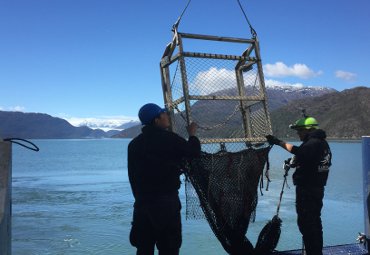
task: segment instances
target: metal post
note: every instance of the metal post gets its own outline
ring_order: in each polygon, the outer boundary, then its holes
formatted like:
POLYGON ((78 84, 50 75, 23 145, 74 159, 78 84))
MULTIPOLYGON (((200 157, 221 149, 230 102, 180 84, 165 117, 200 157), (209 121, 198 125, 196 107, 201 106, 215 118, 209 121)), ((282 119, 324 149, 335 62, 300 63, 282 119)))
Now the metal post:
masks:
POLYGON ((179 61, 180 65, 182 79, 183 87, 183 93, 185 101, 186 117, 187 117, 186 122, 187 120, 187 125, 190 125, 192 117, 191 116, 191 108, 189 100, 189 89, 187 75, 185 60, 183 54, 183 46, 181 37, 179 34, 178 38, 179 48, 179 52, 181 56, 178 61, 179 61))
POLYGON ((258 39, 256 36, 255 41, 255 54, 257 59, 258 73, 260 81, 260 89, 262 90, 264 98, 264 107, 265 113, 267 120, 267 127, 265 128, 270 129, 265 131, 268 133, 272 133, 272 129, 270 117, 268 107, 267 95, 264 78, 262 63, 260 52, 260 48, 258 39))
POLYGON ((369 239, 370 237, 370 232, 369 234, 370 228, 369 222, 370 214, 369 209, 370 199, 369 195, 370 189, 370 136, 363 136, 362 139, 362 148, 363 170, 363 183, 364 205, 364 214, 365 234, 367 239, 369 239))
POLYGON ((176 32, 171 43, 167 45, 160 64, 161 76, 163 94, 164 98, 164 102, 166 106, 169 111, 169 116, 171 125, 170 128, 171 131, 174 131, 174 110, 172 106, 173 99, 172 98, 172 94, 171 83, 169 67, 171 58, 176 47, 177 37, 177 36, 176 32))
POLYGON ((12 147, 10 142, 5 142, 1 141, 0 144, 0 255, 11 255, 11 206, 12 172, 12 158, 11 149, 12 147))
MULTIPOLYGON (((253 137, 252 136, 251 126, 250 119, 250 109, 245 107, 246 103, 244 102, 246 101, 240 100, 240 106, 243 120, 243 124, 245 133, 245 138, 253 137)), ((242 71, 240 68, 236 71, 237 88, 238 87, 239 96, 246 96, 244 85, 244 81, 242 71)))
MULTIPOLYGON (((235 68, 237 85, 238 91, 240 97, 244 97, 249 96, 246 93, 243 74, 243 68, 245 68, 245 64, 247 60, 246 58, 245 59, 239 60, 235 68)), ((242 116, 244 130, 245 134, 245 138, 249 138, 252 137, 251 123, 250 116, 250 110, 249 106, 246 110, 246 101, 240 100, 240 109, 242 116)), ((252 51, 254 47, 253 44, 243 53, 243 57, 247 57, 249 58, 249 56, 252 51)), ((253 62, 250 62, 249 64, 250 68, 253 64, 253 62)))
POLYGON ((163 92, 164 100, 165 105, 169 111, 169 116, 171 125, 170 128, 171 131, 175 131, 173 129, 175 128, 173 124, 174 118, 174 111, 172 107, 172 93, 170 81, 169 70, 168 66, 164 67, 163 68, 161 64, 160 66, 161 72, 162 88, 163 92))

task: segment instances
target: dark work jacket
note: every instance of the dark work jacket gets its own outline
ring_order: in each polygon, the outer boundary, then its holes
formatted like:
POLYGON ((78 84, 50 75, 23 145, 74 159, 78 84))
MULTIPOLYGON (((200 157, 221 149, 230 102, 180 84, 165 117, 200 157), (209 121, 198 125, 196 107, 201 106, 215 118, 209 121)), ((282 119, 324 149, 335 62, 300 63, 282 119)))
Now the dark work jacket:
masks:
POLYGON ((309 133, 305 138, 303 142, 299 147, 293 145, 292 152, 296 157, 296 170, 293 176, 293 184, 300 186, 317 186, 315 187, 325 186, 327 181, 329 170, 330 165, 331 167, 331 153, 330 148, 326 140, 326 134, 322 129, 318 129, 309 133))
POLYGON ((185 158, 192 158, 200 156, 201 147, 199 139, 194 136, 189 137, 188 141, 174 133, 154 126, 149 125, 142 128, 142 133, 135 138, 129 143, 128 150, 128 174, 133 194, 135 199, 149 197, 157 197, 165 195, 169 195, 178 194, 178 190, 180 186, 181 162, 185 158))

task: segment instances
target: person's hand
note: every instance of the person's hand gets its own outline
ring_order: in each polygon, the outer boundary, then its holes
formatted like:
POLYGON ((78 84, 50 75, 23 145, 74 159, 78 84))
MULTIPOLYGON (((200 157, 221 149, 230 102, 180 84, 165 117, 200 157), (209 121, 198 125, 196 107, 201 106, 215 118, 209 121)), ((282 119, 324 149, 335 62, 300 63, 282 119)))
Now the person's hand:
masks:
POLYGON ((266 138, 269 144, 272 145, 280 145, 280 144, 282 141, 276 137, 272 135, 267 135, 266 138))
POLYGON ((191 136, 195 136, 198 126, 195 122, 192 122, 187 128, 188 135, 191 136))

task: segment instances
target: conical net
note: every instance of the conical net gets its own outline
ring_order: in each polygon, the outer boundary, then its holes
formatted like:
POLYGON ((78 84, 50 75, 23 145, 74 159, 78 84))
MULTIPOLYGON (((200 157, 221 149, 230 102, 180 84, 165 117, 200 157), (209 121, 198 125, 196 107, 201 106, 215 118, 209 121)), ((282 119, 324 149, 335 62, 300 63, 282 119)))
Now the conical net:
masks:
POLYGON ((256 208, 258 197, 258 188, 265 165, 270 147, 262 146, 259 148, 250 148, 237 152, 220 151, 216 153, 210 153, 202 152, 201 157, 192 161, 188 166, 186 186, 186 197, 187 207, 186 216, 192 218, 200 218, 205 216, 217 238, 218 238, 225 249, 230 253, 234 250, 239 250, 248 249, 246 242, 248 242, 245 235, 256 208))

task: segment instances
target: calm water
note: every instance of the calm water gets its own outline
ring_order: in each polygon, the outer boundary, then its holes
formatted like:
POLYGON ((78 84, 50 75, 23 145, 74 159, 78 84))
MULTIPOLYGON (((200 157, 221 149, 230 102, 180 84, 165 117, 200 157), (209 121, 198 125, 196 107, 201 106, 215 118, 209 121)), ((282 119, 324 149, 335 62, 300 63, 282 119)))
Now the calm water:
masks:
MULTIPOLYGON (((102 254, 107 255, 134 254, 135 250, 130 245, 128 241, 132 211, 133 199, 128 181, 126 156, 128 140, 35 140, 41 151, 37 153, 13 145, 13 255, 82 254, 102 254)), ((324 244, 329 245, 354 243, 358 233, 363 230, 362 177, 361 143, 330 143, 333 154, 333 163, 326 191, 323 211, 324 233, 324 244)), ((250 225, 247 236, 254 244, 260 230, 275 213, 283 178, 282 161, 290 156, 280 148, 273 148, 270 154, 271 168, 272 168, 270 190, 259 198, 256 222, 250 225)), ((183 219, 183 242, 181 254, 220 254, 226 254, 205 220, 187 220, 183 219)), ((297 229, 294 202, 294 188, 289 175, 290 189, 285 190, 280 216, 283 221, 282 234, 277 248, 281 250, 301 248, 301 238, 297 229)), ((181 188, 180 192, 184 207, 184 190, 181 188)))

